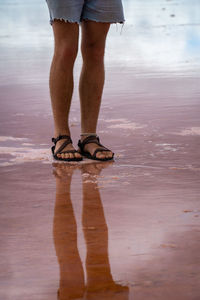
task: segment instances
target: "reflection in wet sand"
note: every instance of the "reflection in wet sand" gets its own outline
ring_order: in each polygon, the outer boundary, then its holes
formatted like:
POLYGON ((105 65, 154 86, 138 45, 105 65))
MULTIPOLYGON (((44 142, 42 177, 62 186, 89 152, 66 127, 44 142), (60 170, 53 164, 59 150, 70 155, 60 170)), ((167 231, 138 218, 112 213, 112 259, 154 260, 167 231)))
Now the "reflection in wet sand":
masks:
POLYGON ((98 187, 97 176, 100 174, 101 170, 110 164, 100 163, 95 164, 85 164, 80 167, 82 174, 83 200, 82 224, 87 250, 86 264, 87 283, 85 283, 84 276, 84 272, 77 245, 77 226, 71 200, 70 190, 73 172, 78 166, 63 164, 55 164, 54 174, 56 178, 56 196, 53 233, 56 252, 60 269, 60 283, 58 293, 59 300, 76 299, 109 299, 124 300, 128 299, 128 287, 116 283, 113 279, 109 262, 108 245, 108 231, 100 194, 98 187))

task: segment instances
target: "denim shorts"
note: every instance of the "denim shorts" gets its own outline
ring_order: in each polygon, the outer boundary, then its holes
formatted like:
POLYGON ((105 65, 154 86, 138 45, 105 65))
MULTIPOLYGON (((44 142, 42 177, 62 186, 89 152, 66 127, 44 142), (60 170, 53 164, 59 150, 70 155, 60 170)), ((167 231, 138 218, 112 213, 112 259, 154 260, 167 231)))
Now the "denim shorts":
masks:
POLYGON ((124 13, 122 4, 122 0, 46 0, 48 6, 50 18, 49 24, 52 25, 55 19, 63 20, 67 22, 75 22, 80 24, 83 19, 99 22, 120 23, 124 23, 125 19, 124 18, 124 13))

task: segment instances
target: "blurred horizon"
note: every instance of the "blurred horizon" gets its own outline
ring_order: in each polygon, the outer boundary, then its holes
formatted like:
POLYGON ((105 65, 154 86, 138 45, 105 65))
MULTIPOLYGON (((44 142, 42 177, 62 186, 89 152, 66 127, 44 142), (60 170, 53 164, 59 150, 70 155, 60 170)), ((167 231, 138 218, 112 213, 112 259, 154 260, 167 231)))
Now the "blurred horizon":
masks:
MULTIPOLYGON (((180 76, 184 77, 191 76, 198 77, 200 66, 200 12, 198 0, 192 0, 189 2, 186 0, 159 0, 141 1, 123 0, 124 11, 126 20, 124 26, 117 24, 112 24, 107 40, 107 44, 105 58, 107 68, 111 67, 116 68, 123 72, 124 68, 131 68, 136 76, 151 76, 155 77, 180 76)), ((49 14, 47 5, 45 0, 35 0, 34 2, 22 0, 0 0, 0 42, 1 53, 0 66, 3 71, 0 75, 0 84, 5 85, 11 82, 17 83, 25 80, 30 83, 36 83, 46 82, 46 77, 53 52, 53 34, 51 26, 49 23, 49 14), (27 65, 29 65, 34 73, 34 80, 31 73, 27 72, 27 65)), ((77 76, 80 68, 81 58, 79 53, 75 67, 75 75, 77 76)))

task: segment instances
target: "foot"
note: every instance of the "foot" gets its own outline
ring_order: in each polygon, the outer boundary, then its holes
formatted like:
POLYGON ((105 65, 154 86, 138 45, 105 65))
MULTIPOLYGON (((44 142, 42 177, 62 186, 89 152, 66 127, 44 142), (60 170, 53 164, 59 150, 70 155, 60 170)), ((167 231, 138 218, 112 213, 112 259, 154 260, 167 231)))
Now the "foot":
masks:
MULTIPOLYGON (((59 152, 57 155, 57 157, 61 158, 65 158, 69 159, 74 158, 80 158, 82 157, 80 153, 76 152, 77 153, 62 153, 63 152, 67 150, 77 150, 73 147, 72 143, 70 143, 63 149, 62 150, 60 154, 59 152)), ((56 153, 56 152, 61 145, 66 141, 66 139, 62 139, 60 140, 56 143, 55 152, 56 153)), ((56 137, 59 135, 53 135, 56 137)))
POLYGON ((100 283, 93 283, 93 285, 87 286, 86 292, 87 298, 88 299, 101 299, 108 300, 112 299, 119 300, 128 300, 129 296, 129 287, 118 284, 113 281, 109 282, 108 280, 108 282, 100 283))
POLYGON ((61 163, 53 163, 53 168, 54 166, 53 172, 54 176, 60 181, 65 182, 63 183, 70 182, 71 182, 71 178, 73 174, 73 172, 77 169, 79 165, 77 164, 73 164, 67 163, 69 164, 61 163))
POLYGON ((103 163, 100 162, 96 163, 92 163, 82 164, 81 166, 82 174, 88 174, 94 176, 95 176, 95 177, 100 175, 101 171, 110 165, 114 164, 113 163, 112 161, 108 161, 103 163))
MULTIPOLYGON (((97 148, 102 148, 97 145, 98 144, 93 143, 89 143, 84 146, 84 150, 89 152, 92 156, 94 153, 97 148)), ((113 152, 111 151, 100 151, 96 153, 96 157, 100 159, 111 158, 112 158, 113 154, 113 152)), ((83 142, 83 140, 87 137, 85 136, 81 137, 81 142, 83 142)))

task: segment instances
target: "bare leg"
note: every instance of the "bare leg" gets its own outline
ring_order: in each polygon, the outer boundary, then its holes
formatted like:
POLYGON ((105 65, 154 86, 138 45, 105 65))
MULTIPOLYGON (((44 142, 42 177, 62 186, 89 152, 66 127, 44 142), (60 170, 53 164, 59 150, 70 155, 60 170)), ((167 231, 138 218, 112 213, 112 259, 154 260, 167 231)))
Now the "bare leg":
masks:
MULTIPOLYGON (((104 67, 104 55, 106 38, 110 25, 109 23, 105 23, 90 21, 82 21, 82 39, 81 48, 83 60, 83 64, 80 79, 79 89, 81 105, 81 121, 82 133, 89 132, 95 133, 96 131, 99 112, 100 108, 101 100, 103 89, 105 76, 104 67)), ((85 146, 85 150, 88 150, 92 155, 98 146, 92 143, 85 146)), ((95 155, 99 158, 112 157, 112 152, 99 152, 95 155)))
MULTIPOLYGON (((70 135, 70 132, 68 122, 68 118, 73 90, 73 70, 74 62, 76 58, 78 49, 79 25, 75 23, 71 23, 58 20, 53 22, 54 40, 55 44, 53 60, 51 65, 49 81, 51 101, 54 119, 54 138, 61 134, 62 135, 70 135)), ((79 153, 71 154, 73 153, 65 153, 56 155, 59 157, 66 158, 71 158, 75 156, 80 157, 79 153)), ((57 142, 55 152, 65 140, 63 139, 57 142)), ((71 143, 62 150, 73 150, 74 148, 71 143)))

